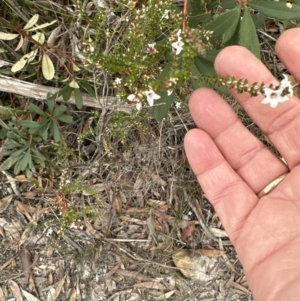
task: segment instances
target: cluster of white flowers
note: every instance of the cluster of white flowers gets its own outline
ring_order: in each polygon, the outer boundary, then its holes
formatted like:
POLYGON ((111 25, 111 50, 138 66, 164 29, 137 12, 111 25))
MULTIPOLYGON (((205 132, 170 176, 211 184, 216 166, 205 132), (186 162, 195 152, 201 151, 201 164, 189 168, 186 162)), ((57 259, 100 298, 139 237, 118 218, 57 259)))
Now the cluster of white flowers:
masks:
POLYGON ((183 49, 184 43, 183 44, 182 39, 180 35, 181 35, 181 29, 179 29, 176 35, 177 35, 177 41, 173 43, 172 42, 172 47, 175 48, 176 52, 176 56, 177 54, 178 56, 183 49))
POLYGON ((286 101, 290 99, 288 98, 293 95, 293 87, 287 76, 288 75, 283 75, 284 79, 280 82, 280 84, 279 88, 275 90, 270 88, 266 88, 264 89, 264 93, 266 97, 262 100, 262 104, 269 104, 273 108, 277 107, 278 103, 281 103, 286 101), (285 89, 285 92, 287 89, 287 94, 282 95, 285 89))
MULTIPOLYGON (((143 92, 144 95, 146 96, 149 106, 153 106, 155 100, 160 99, 160 95, 156 94, 151 88, 148 90, 143 92)), ((142 108, 142 103, 141 99, 134 94, 131 94, 126 98, 130 101, 135 103, 136 105, 136 109, 139 110, 142 108)))

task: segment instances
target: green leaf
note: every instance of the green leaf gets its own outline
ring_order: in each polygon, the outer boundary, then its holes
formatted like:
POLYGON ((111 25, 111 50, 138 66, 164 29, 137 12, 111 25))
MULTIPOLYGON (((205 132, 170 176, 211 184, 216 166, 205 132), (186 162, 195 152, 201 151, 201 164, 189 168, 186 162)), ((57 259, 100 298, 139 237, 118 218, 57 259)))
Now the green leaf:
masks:
POLYGON ((61 139, 60 131, 59 130, 58 126, 56 122, 53 122, 52 124, 53 134, 55 142, 59 142, 61 139))
POLYGON ((9 126, 4 123, 3 120, 0 119, 0 125, 4 128, 8 130, 10 129, 9 126))
POLYGON ((245 7, 243 17, 241 21, 239 36, 239 43, 240 45, 245 47, 251 51, 256 57, 260 59, 260 49, 259 42, 256 30, 256 28, 250 13, 248 9, 246 8, 245 7))
POLYGON ((8 157, 0 166, 0 170, 3 171, 4 171, 10 168, 13 164, 19 160, 19 157, 8 157))
POLYGON ((28 148, 29 147, 25 147, 21 149, 14 152, 10 154, 10 157, 16 157, 23 156, 26 152, 28 148))
POLYGON ((255 10, 269 17, 278 19, 279 20, 291 20, 300 18, 300 5, 294 4, 290 4, 292 5, 291 9, 288 5, 288 3, 284 3, 272 1, 265 1, 253 0, 248 2, 248 5, 255 10))
POLYGON ((193 16, 198 15, 202 13, 203 3, 202 5, 201 1, 197 0, 190 0, 186 3, 188 3, 187 10, 189 16, 193 16))
POLYGON ((47 98, 47 103, 48 109, 51 114, 53 114, 55 104, 55 100, 54 100, 51 98, 47 98))
POLYGON ((59 96, 58 93, 59 95, 59 90, 58 92, 52 93, 48 92, 46 98, 47 99, 55 101, 59 96))
POLYGON ((228 28, 224 33, 222 37, 223 44, 227 43, 233 37, 236 32, 236 30, 239 24, 241 18, 240 13, 242 12, 238 9, 236 9, 239 13, 234 15, 232 18, 231 22, 232 22, 230 26, 228 28))
POLYGON ((26 169, 25 174, 26 172, 26 177, 29 179, 31 179, 33 175, 32 171, 30 169, 26 169))
POLYGON ((68 101, 70 98, 73 91, 73 89, 68 85, 67 84, 64 88, 64 90, 62 94, 63 99, 64 101, 68 101))
POLYGON ((79 83, 80 87, 84 88, 92 97, 95 97, 96 96, 94 88, 86 81, 82 80, 78 80, 78 85, 79 83))
POLYGON ((257 14, 252 15, 252 18, 254 22, 255 26, 257 29, 261 27, 263 27, 263 26, 268 18, 266 15, 259 13, 255 13, 257 14))
POLYGON ((57 117, 63 114, 67 109, 67 107, 63 105, 59 105, 61 106, 56 107, 53 113, 53 117, 57 117))
POLYGON ((27 167, 29 163, 29 159, 31 156, 31 154, 27 152, 20 161, 20 167, 21 171, 24 171, 27 167))
POLYGON ((203 26, 207 25, 208 23, 212 21, 213 18, 211 14, 207 13, 201 13, 201 14, 193 16, 189 16, 188 19, 188 26, 191 27, 197 27, 200 23, 203 26))
POLYGON ((33 155, 34 159, 34 161, 41 165, 41 166, 45 167, 45 166, 44 162, 46 158, 45 157, 44 155, 37 150, 32 148, 31 147, 31 151, 33 155))
POLYGON ((236 20, 240 15, 240 11, 239 7, 234 9, 230 10, 222 14, 217 17, 205 27, 205 30, 208 30, 213 31, 212 36, 212 40, 214 40, 222 36, 232 25, 232 20, 236 20))
POLYGON ((72 123, 73 123, 73 117, 69 115, 61 115, 55 118, 58 120, 69 124, 72 123))
POLYGON ((22 120, 21 122, 20 120, 20 125, 27 128, 31 128, 35 129, 39 127, 41 125, 38 122, 34 121, 26 120, 22 120))
POLYGON ((155 101, 155 117, 157 121, 161 121, 166 117, 169 110, 173 102, 173 100, 175 96, 175 92, 173 91, 174 92, 170 95, 167 94, 167 90, 162 92, 158 94, 162 97, 161 98, 155 101))
POLYGON ((45 112, 39 107, 32 103, 30 103, 29 107, 29 111, 40 115, 45 116, 45 112))
POLYGON ((220 5, 222 5, 220 6, 224 9, 230 9, 234 8, 237 4, 236 0, 223 0, 220 5))
MULTIPOLYGON (((201 74, 206 75, 204 74, 216 76, 216 73, 214 69, 214 64, 215 58, 219 52, 221 50, 208 50, 206 51, 206 55, 205 57, 201 56, 195 57, 194 61, 195 67, 196 68, 192 68, 193 74, 197 76, 201 74)), ((194 88, 199 87, 210 87, 215 89, 221 93, 224 94, 229 94, 228 90, 223 86, 213 85, 203 81, 192 81, 193 86, 194 88)))
POLYGON ((74 89, 74 93, 76 106, 78 109, 81 109, 83 105, 83 100, 82 95, 79 89, 74 89))

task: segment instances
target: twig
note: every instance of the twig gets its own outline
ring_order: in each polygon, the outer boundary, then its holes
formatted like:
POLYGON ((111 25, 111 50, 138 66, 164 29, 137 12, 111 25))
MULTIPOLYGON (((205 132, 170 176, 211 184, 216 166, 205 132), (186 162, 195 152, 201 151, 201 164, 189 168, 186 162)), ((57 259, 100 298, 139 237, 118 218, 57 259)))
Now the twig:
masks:
MULTIPOLYGON (((18 94, 29 98, 33 98, 42 101, 46 99, 48 93, 55 93, 60 90, 57 88, 40 85, 20 80, 5 76, 0 74, 0 91, 10 93, 18 94)), ((85 93, 82 93, 83 101, 83 105, 89 107, 100 108, 105 107, 111 110, 122 111, 130 113, 133 107, 124 103, 114 104, 118 102, 116 98, 108 96, 106 99, 102 98, 97 99, 85 93)), ((75 105, 75 98, 73 94, 68 102, 75 105)), ((55 100, 63 102, 62 95, 55 100)))

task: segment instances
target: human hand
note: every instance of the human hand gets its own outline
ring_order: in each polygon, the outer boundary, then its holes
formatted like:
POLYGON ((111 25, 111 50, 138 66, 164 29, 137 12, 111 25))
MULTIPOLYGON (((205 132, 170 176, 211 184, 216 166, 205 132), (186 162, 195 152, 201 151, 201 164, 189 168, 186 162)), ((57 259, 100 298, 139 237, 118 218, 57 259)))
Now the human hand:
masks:
MULTIPOLYGON (((243 265, 248 282, 256 301, 291 301, 300 300, 300 131, 300 101, 292 95, 287 102, 278 104, 276 109, 261 103, 264 96, 251 97, 246 93, 239 94, 232 89, 232 94, 275 146, 288 164, 286 165, 245 128, 228 103, 216 92, 207 88, 200 88, 192 94, 189 104, 191 114, 198 127, 188 132, 185 138, 185 150, 191 166, 203 190, 215 209, 236 250, 243 265), (259 199, 257 194, 275 179, 287 173, 286 177, 271 192, 259 199)), ((237 46, 230 46, 221 51, 216 59, 215 66, 217 73, 223 76, 232 75, 237 79, 248 79, 250 85, 255 82, 278 85, 278 82, 262 63, 243 47, 237 46)), ((300 83, 300 28, 294 28, 284 32, 276 44, 276 53, 296 80, 300 83)))

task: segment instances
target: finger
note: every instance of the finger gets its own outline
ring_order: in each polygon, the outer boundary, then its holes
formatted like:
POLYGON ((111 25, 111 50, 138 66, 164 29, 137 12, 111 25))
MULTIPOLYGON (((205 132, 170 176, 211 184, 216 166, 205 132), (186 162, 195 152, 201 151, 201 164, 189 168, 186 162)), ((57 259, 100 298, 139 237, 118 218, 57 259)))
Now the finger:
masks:
POLYGON ((222 155, 208 134, 198 129, 193 129, 186 134, 184 142, 186 154, 190 164, 201 186, 207 197, 214 207, 221 220, 226 231, 233 243, 234 243, 247 217, 256 205, 258 200, 257 196, 253 192, 250 188, 231 167, 222 155))
POLYGON ((300 52, 300 28, 292 28, 294 29, 287 30, 280 36, 276 44, 276 53, 282 62, 296 79, 299 83, 300 79, 300 62, 299 58, 300 52))
POLYGON ((189 105, 192 116, 198 127, 208 133, 216 145, 230 165, 247 184, 257 193, 275 179, 288 171, 287 166, 280 160, 255 137, 250 133, 240 121, 235 113, 227 102, 216 92, 207 88, 202 88, 195 91, 190 98, 189 105))
MULTIPOLYGON (((281 103, 274 109, 269 106, 261 103, 264 96, 260 95, 256 97, 252 97, 247 93, 238 93, 234 89, 230 92, 235 98, 244 108, 252 119, 270 139, 284 158, 291 169, 300 163, 300 140, 298 137, 300 130, 300 105, 299 100, 295 97, 291 97, 287 102, 281 103)), ((250 85, 256 82, 260 83, 264 82, 266 86, 271 84, 277 85, 278 81, 274 78, 267 68, 250 52, 246 49, 240 46, 231 46, 222 50, 217 57, 215 63, 215 68, 218 73, 223 76, 233 76, 237 79, 247 79, 250 85)))

